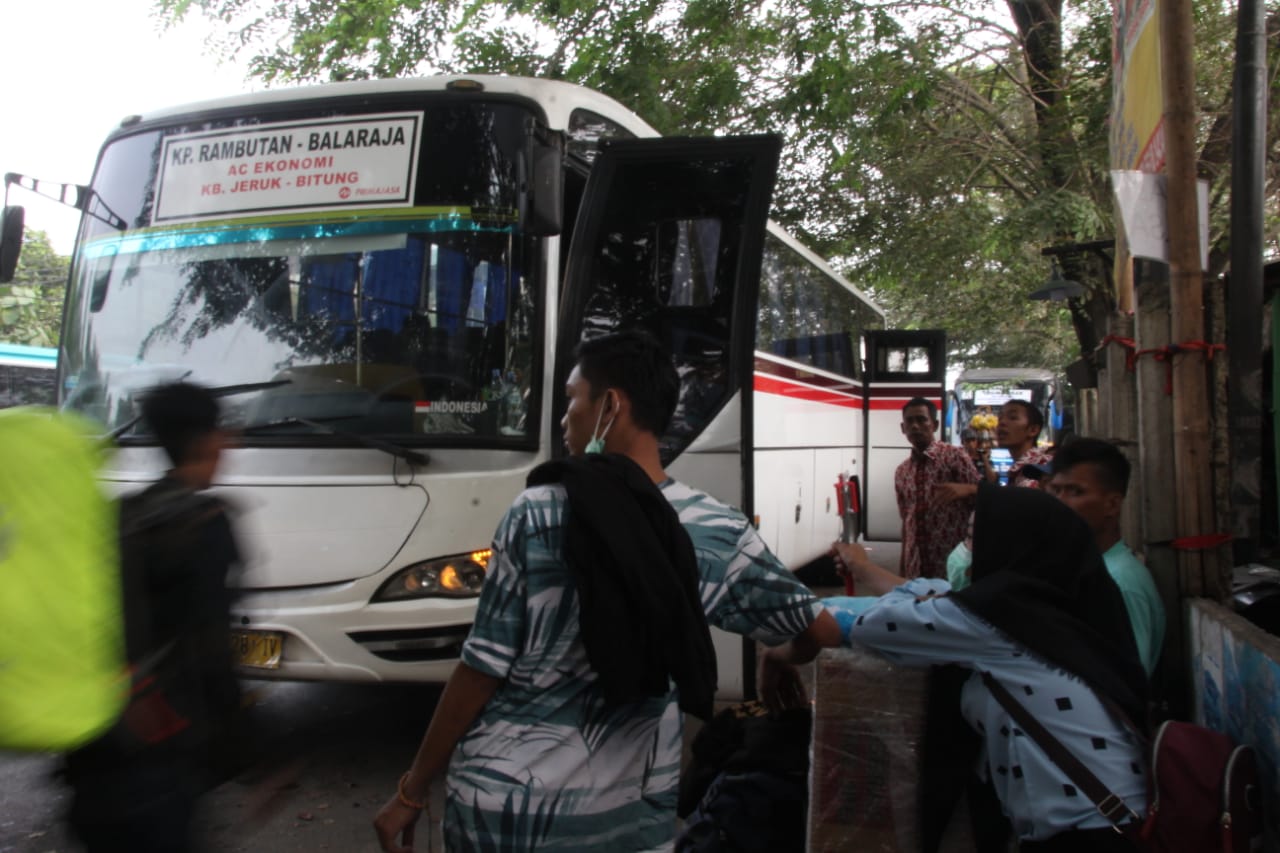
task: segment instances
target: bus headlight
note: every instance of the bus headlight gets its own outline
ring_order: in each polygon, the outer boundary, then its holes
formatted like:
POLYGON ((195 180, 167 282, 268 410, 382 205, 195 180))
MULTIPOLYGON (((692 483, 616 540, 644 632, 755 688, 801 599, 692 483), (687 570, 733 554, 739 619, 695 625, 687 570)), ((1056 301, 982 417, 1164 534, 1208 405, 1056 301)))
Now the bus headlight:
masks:
POLYGON ((474 597, 480 595, 492 550, 486 549, 465 554, 417 563, 400 570, 387 581, 372 598, 374 602, 403 600, 434 597, 474 597))

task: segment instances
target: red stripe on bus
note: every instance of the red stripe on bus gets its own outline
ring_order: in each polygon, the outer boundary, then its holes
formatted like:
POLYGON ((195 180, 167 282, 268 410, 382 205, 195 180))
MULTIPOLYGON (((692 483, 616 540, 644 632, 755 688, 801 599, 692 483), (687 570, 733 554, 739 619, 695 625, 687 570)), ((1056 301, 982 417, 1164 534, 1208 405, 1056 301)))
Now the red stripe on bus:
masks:
POLYGON ((754 360, 754 370, 756 375, 767 374, 778 378, 834 390, 857 396, 861 395, 861 383, 852 379, 830 377, 823 374, 816 373, 799 366, 780 363, 757 357, 754 360))
POLYGON ((768 393, 793 399, 851 408, 862 408, 862 401, 859 397, 837 393, 824 389, 796 384, 770 376, 756 373, 754 377, 754 391, 768 393))
MULTIPOLYGON (((772 394, 792 399, 851 408, 864 408, 864 402, 861 397, 833 392, 828 390, 794 383, 765 374, 758 373, 754 375, 754 391, 772 394)), ((899 410, 916 395, 874 398, 869 401, 869 409, 875 411, 894 411, 899 410)), ((932 401, 941 409, 941 399, 936 398, 932 401)))

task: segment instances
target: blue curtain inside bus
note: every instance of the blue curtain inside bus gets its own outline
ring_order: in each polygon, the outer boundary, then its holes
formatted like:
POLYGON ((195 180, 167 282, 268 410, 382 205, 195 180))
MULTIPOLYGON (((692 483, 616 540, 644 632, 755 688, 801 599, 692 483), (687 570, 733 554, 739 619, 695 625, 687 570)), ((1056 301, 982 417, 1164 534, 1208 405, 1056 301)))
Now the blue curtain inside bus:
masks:
MULTIPOLYGON (((422 240, 410 237, 404 248, 366 253, 361 284, 362 307, 361 328, 369 336, 378 332, 399 334, 413 328, 415 314, 432 314, 438 329, 454 334, 467 327, 490 327, 507 321, 509 268, 489 260, 474 262, 467 252, 436 246, 434 269, 426 269, 431 247, 422 240), (431 302, 424 301, 424 285, 431 273, 431 302)), ((302 310, 309 316, 324 316, 336 324, 335 341, 354 333, 355 289, 362 259, 357 254, 306 261, 304 269, 302 310)))

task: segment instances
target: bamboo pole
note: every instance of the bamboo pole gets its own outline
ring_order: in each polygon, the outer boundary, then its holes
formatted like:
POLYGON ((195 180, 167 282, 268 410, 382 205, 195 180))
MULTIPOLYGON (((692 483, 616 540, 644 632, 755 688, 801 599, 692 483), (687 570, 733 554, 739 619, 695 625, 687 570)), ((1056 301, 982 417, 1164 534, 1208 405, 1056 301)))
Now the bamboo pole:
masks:
MULTIPOLYGON (((1190 0, 1160 0, 1160 22, 1167 188, 1166 209, 1169 242, 1170 330, 1174 345, 1204 340, 1203 289, 1196 182, 1195 107, 1192 8, 1190 0)), ((1212 497, 1209 404, 1204 352, 1182 349, 1172 355, 1173 421, 1178 530, 1180 537, 1207 534, 1216 531, 1212 497)), ((1205 595, 1221 600, 1224 593, 1218 575, 1216 554, 1184 550, 1177 553, 1184 598, 1205 595)))
POLYGON ((1098 402, 1098 388, 1087 388, 1077 390, 1076 431, 1079 435, 1093 437, 1097 436, 1096 417, 1098 402))
MULTIPOLYGON (((1101 355, 1106 368, 1099 383, 1105 391, 1104 426, 1103 436, 1115 442, 1136 469, 1140 461, 1138 457, 1139 434, 1136 374, 1128 369, 1127 351, 1117 343, 1111 343, 1101 355)), ((1141 542, 1141 512, 1144 490, 1141 478, 1132 478, 1123 510, 1122 529, 1128 541, 1141 542)), ((1135 339, 1135 317, 1131 314, 1115 310, 1108 319, 1107 335, 1129 339, 1135 339)), ((1130 290, 1130 304, 1132 304, 1132 273, 1127 274, 1130 290)), ((1131 268, 1131 262, 1124 265, 1131 268)))
MULTIPOLYGON (((1167 544, 1177 536, 1177 501, 1171 483, 1175 480, 1173 400, 1166 390, 1166 366, 1149 358, 1140 358, 1136 365, 1140 441, 1138 475, 1141 488, 1141 537, 1138 542, 1166 610, 1166 632, 1157 681, 1162 687, 1162 697, 1174 713, 1183 714, 1189 706, 1189 697, 1185 617, 1178 563, 1173 551, 1167 544)), ((1138 349, 1158 349, 1170 344, 1170 292, 1166 265, 1150 261, 1135 261, 1136 307, 1135 339, 1138 349)))

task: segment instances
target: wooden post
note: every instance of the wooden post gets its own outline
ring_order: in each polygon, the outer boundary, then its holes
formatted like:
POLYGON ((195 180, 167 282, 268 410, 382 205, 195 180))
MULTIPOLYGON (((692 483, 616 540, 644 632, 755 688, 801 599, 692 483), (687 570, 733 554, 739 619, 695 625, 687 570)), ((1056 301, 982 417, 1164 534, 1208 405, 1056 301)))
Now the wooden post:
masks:
MULTIPOLYGON (((1254 556, 1249 546, 1255 546, 1260 514, 1260 455, 1252 467, 1244 470, 1233 465, 1233 452, 1238 450, 1232 435, 1229 374, 1235 375, 1227 357, 1219 353, 1207 367, 1210 410, 1216 414, 1211 423, 1211 452, 1213 463, 1210 474, 1214 509, 1214 530, 1241 535, 1236 528, 1241 522, 1232 499, 1232 493, 1237 481, 1252 474, 1253 495, 1256 499, 1253 505, 1252 530, 1244 537, 1253 536, 1246 544, 1243 562, 1250 562, 1254 556)), ((1227 294, 1225 287, 1206 287, 1208 341, 1235 341, 1228 331, 1227 294)), ((1237 564, 1234 542, 1215 551, 1218 590, 1212 597, 1219 602, 1224 602, 1231 592, 1231 568, 1237 564)), ((1255 325, 1256 352, 1253 361, 1261 365, 1261 335, 1263 323, 1262 308, 1260 304, 1252 315, 1255 325)), ((1256 388, 1261 391, 1260 369, 1254 378, 1256 388)), ((1262 420, 1259 415, 1255 431, 1260 437, 1262 420)), ((1253 441, 1255 452, 1261 454, 1260 443, 1253 441)), ((1260 398, 1256 405, 1260 412, 1260 398)))
MULTIPOLYGON (((1136 366, 1140 441, 1138 474, 1141 485, 1141 536, 1127 541, 1143 554, 1166 610, 1166 634, 1157 679, 1174 712, 1186 712, 1189 690, 1187 681, 1185 612, 1177 561, 1173 550, 1166 543, 1177 537, 1177 501, 1170 482, 1175 481, 1173 399, 1166 390, 1166 365, 1149 358, 1140 358, 1136 366)), ((1170 292, 1166 266, 1155 262, 1135 260, 1136 298, 1136 341, 1138 349, 1158 349, 1170 343, 1170 292)))
MULTIPOLYGON (((1096 377, 1096 387, 1089 389, 1092 393, 1087 400, 1082 390, 1077 393, 1077 433, 1083 436, 1094 437, 1105 437, 1109 414, 1114 404, 1111 398, 1112 376, 1116 367, 1116 361, 1113 356, 1114 343, 1108 343, 1099 348, 1093 357, 1096 377), (1089 420, 1085 420, 1086 409, 1089 420)), ((1105 334, 1114 334, 1109 320, 1105 334)))
MULTIPOLYGON (((1170 332, 1174 344, 1204 341, 1203 302, 1203 276, 1200 253, 1196 172, 1194 67, 1192 57, 1193 29, 1191 0, 1160 0, 1160 24, 1167 184, 1166 215, 1169 242, 1170 332)), ((1172 355, 1175 492, 1177 496, 1178 535, 1189 536, 1213 533, 1216 529, 1212 497, 1209 404, 1204 351, 1184 350, 1172 355)), ((1218 575, 1218 561, 1214 552, 1178 551, 1178 560, 1184 596, 1224 597, 1225 591, 1218 575)))
POLYGON ((1098 388, 1087 388, 1077 390, 1076 431, 1078 435, 1093 437, 1097 435, 1098 388))
MULTIPOLYGON (((1105 378, 1100 380, 1099 384, 1105 398, 1102 436, 1116 443, 1136 470, 1139 464, 1136 374, 1128 369, 1127 352, 1120 344, 1112 342, 1099 356, 1106 365, 1105 378)), ((1132 542, 1140 541, 1142 527, 1141 512, 1144 489, 1140 478, 1132 477, 1122 519, 1122 531, 1132 542)), ((1122 312, 1112 312, 1108 322, 1108 335, 1132 340, 1135 335, 1135 321, 1133 316, 1122 312)), ((1132 289, 1132 277, 1130 273, 1129 285, 1132 289)))

